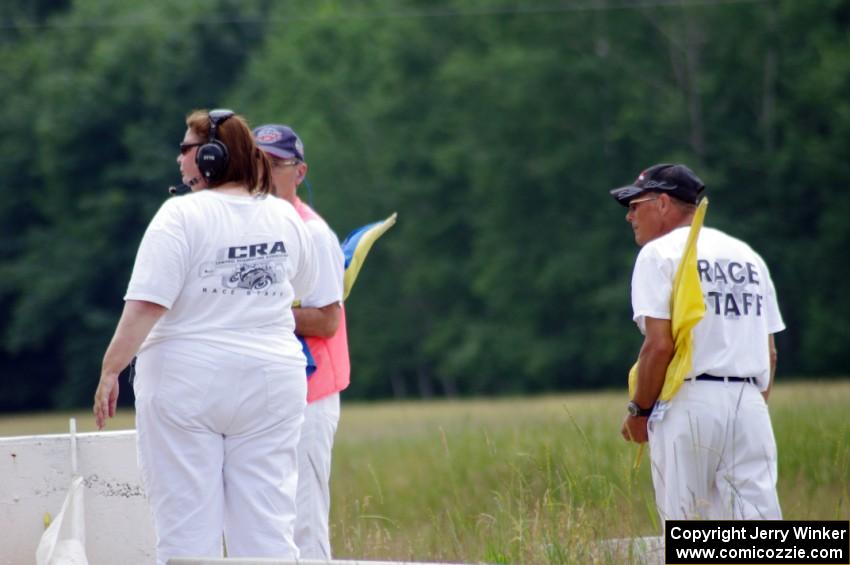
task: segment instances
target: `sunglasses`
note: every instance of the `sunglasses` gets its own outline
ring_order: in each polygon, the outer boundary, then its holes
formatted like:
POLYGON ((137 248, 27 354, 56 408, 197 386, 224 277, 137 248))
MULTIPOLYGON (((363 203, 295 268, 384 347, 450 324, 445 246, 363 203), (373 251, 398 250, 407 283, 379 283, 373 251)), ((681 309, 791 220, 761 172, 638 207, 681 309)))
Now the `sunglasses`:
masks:
POLYGON ((181 155, 185 155, 190 149, 204 145, 204 143, 199 142, 197 143, 181 143, 179 147, 181 155))
POLYGON ((284 160, 280 159, 272 158, 272 166, 276 168, 282 168, 292 166, 296 166, 303 162, 298 159, 290 159, 284 160))
POLYGON ((638 204, 655 200, 661 197, 659 196, 652 197, 648 197, 639 199, 632 200, 628 205, 629 212, 635 213, 638 208, 638 204))

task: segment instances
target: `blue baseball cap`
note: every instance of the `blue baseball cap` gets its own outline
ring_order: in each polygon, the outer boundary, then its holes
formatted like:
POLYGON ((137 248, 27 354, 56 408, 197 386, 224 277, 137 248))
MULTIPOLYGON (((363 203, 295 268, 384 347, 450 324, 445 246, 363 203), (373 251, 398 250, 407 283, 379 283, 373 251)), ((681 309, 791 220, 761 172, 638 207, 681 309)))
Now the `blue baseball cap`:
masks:
POLYGON ((286 125, 268 124, 254 128, 253 134, 260 149, 266 153, 272 156, 283 159, 295 158, 304 162, 304 148, 303 143, 293 129, 286 125))

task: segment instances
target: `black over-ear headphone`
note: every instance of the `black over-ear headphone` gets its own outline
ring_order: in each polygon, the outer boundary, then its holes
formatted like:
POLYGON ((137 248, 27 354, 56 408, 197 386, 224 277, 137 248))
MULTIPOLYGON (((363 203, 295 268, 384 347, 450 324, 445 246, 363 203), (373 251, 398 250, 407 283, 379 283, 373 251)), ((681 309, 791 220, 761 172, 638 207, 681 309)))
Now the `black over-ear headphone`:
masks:
POLYGON ((208 142, 199 147, 196 153, 195 160, 197 166, 207 183, 213 183, 220 179, 226 170, 229 157, 227 147, 220 141, 216 139, 217 129, 222 123, 234 115, 234 112, 228 109, 217 109, 209 112, 210 128, 208 142))

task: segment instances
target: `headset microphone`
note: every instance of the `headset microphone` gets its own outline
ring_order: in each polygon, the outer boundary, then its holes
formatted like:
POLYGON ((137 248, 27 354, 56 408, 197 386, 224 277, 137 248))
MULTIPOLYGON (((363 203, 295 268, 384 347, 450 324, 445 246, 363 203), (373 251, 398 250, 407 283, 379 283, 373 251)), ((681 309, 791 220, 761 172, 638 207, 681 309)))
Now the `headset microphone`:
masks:
POLYGON ((234 116, 234 111, 226 109, 216 109, 208 112, 209 124, 209 140, 198 148, 195 155, 195 161, 201 174, 210 186, 221 180, 227 169, 229 158, 228 149, 224 143, 217 138, 218 130, 225 121, 234 116))
POLYGON ((182 195, 191 192, 191 187, 198 183, 200 179, 199 177, 194 177, 187 182, 189 183, 181 183, 174 186, 170 186, 168 190, 171 195, 182 195))
MULTIPOLYGON (((229 155, 226 145, 217 138, 218 129, 225 121, 234 116, 234 111, 227 109, 215 109, 208 112, 209 124, 209 140, 198 147, 195 156, 195 162, 202 176, 206 181, 208 186, 220 180, 227 170, 229 155)), ((191 191, 191 187, 200 181, 202 177, 195 177, 189 181, 169 188, 169 193, 173 195, 180 195, 191 191)))

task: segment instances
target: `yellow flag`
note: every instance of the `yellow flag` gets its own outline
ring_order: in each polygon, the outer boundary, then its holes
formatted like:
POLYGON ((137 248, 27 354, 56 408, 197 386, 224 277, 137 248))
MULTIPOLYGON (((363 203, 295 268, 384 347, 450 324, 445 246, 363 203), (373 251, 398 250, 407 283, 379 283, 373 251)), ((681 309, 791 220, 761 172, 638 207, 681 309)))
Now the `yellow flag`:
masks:
MULTIPOLYGON (((671 400, 684 381, 685 377, 692 369, 693 345, 692 329, 705 316, 705 306, 697 266, 697 239, 703 223, 709 199, 703 198, 698 206, 691 225, 683 255, 673 281, 671 297, 671 325, 674 348, 673 358, 668 366, 663 387, 658 400, 667 401, 671 400)), ((638 362, 636 362, 629 372, 629 398, 633 397, 637 382, 638 362)))

